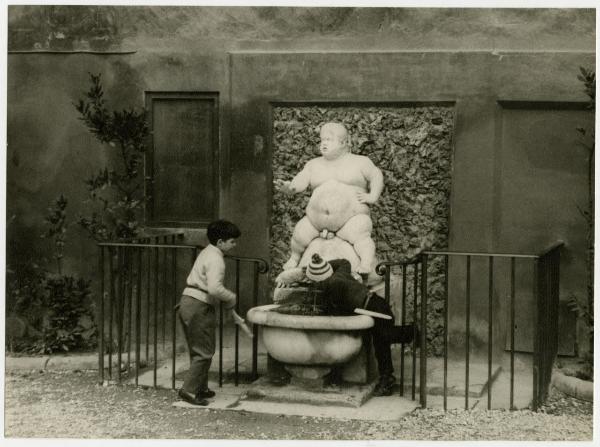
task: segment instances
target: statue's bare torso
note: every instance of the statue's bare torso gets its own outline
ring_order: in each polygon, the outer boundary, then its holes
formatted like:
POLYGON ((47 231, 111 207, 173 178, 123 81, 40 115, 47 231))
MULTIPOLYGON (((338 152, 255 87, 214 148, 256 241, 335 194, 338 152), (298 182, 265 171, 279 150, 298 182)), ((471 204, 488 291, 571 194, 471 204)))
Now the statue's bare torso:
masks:
POLYGON ((311 197, 306 210, 306 214, 308 218, 317 230, 322 230, 326 229, 330 231, 336 232, 352 217, 358 214, 369 214, 369 207, 365 204, 359 203, 356 197, 356 191, 358 187, 345 184, 333 179, 325 182, 315 189, 311 197))
POLYGON ((356 192, 367 192, 368 182, 361 168, 365 162, 366 157, 352 154, 347 154, 339 158, 331 161, 320 157, 311 161, 309 168, 311 172, 310 185, 313 192, 306 210, 306 215, 317 230, 327 230, 336 232, 352 217, 358 214, 369 214, 369 206, 358 202, 356 192))
POLYGON ((292 238, 290 259, 284 264, 284 269, 295 268, 307 246, 315 237, 330 238, 336 236, 352 244, 361 261, 358 269, 359 273, 368 272, 372 269, 375 255, 375 245, 371 238, 372 224, 369 214, 369 204, 375 203, 383 189, 383 177, 381 172, 368 157, 353 154, 349 151, 347 131, 340 123, 326 123, 321 129, 320 157, 310 160, 291 182, 283 182, 282 186, 284 190, 290 193, 302 192, 308 188, 312 189, 312 194, 306 209, 306 216, 296 224, 292 238))

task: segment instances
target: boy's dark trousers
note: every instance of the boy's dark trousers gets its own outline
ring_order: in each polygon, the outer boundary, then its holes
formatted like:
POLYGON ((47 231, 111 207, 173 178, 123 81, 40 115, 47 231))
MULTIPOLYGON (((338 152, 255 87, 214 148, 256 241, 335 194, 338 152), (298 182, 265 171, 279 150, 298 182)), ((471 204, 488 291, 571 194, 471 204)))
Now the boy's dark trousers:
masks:
POLYGON ((178 315, 184 331, 190 357, 190 368, 184 379, 183 390, 193 395, 208 388, 208 374, 213 356, 215 352, 215 340, 216 314, 213 306, 191 297, 183 295, 179 304, 179 308, 178 315))
POLYGON ((414 329, 412 325, 406 325, 398 327, 394 327, 394 317, 390 305, 385 299, 373 294, 368 300, 366 308, 368 310, 392 316, 391 320, 377 318, 373 318, 374 324, 371 330, 374 352, 378 365, 379 376, 392 375, 393 371, 393 367, 391 353, 391 342, 412 342, 414 329))

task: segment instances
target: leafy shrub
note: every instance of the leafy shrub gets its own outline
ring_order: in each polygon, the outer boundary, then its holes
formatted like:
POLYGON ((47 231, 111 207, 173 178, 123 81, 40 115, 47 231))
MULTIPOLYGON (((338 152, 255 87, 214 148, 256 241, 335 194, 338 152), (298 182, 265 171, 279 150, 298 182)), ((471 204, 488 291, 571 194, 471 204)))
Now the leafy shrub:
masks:
POLYGON ((70 276, 53 274, 41 269, 23 265, 21 271, 9 271, 10 280, 8 285, 9 297, 7 301, 7 314, 11 317, 7 324, 7 329, 12 350, 31 353, 44 353, 63 352, 93 348, 96 342, 97 329, 94 320, 93 303, 91 297, 90 282, 70 276), (14 325, 24 327, 14 330, 14 325))
POLYGON ((90 74, 91 85, 85 99, 80 99, 75 107, 80 114, 80 118, 96 139, 114 151, 118 160, 117 167, 109 166, 103 167, 85 181, 92 207, 87 216, 79 216, 78 223, 95 241, 127 240, 135 237, 139 233, 140 217, 144 202, 142 177, 143 155, 146 149, 146 139, 149 133, 145 110, 137 111, 133 109, 119 111, 107 109, 100 75, 90 74))
MULTIPOLYGON (((586 263, 587 285, 587 293, 585 298, 573 295, 569 296, 568 305, 577 315, 579 319, 585 326, 588 333, 589 347, 588 352, 584 353, 582 358, 586 364, 583 375, 593 377, 594 349, 594 233, 595 227, 594 214, 594 175, 595 153, 595 129, 576 128, 583 138, 590 136, 591 143, 582 141, 581 145, 587 150, 587 182, 588 190, 586 208, 578 207, 580 213, 587 223, 587 256, 586 263)), ((578 79, 584 84, 584 90, 588 97, 588 109, 593 113, 595 109, 596 79, 594 70, 581 67, 578 79)))
POLYGON ((55 274, 33 262, 27 263, 8 269, 7 282, 7 315, 7 342, 11 350, 34 353, 48 353, 86 349, 95 346, 97 329, 94 320, 93 303, 91 297, 90 282, 85 280, 62 274, 62 265, 67 229, 66 199, 62 194, 48 210, 45 220, 47 228, 42 237, 52 238, 54 247, 53 254, 58 274, 55 274))
POLYGON ((41 349, 43 352, 50 353, 58 351, 69 351, 75 349, 85 349, 95 346, 97 330, 94 320, 93 305, 90 299, 90 282, 70 276, 56 275, 51 275, 46 278, 45 288, 48 312, 43 330, 43 337, 41 349))

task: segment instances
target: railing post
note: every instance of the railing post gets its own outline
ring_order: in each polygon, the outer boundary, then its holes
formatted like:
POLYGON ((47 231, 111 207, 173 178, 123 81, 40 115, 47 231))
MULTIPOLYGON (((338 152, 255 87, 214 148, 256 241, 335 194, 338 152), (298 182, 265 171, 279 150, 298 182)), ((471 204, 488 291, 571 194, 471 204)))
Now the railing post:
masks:
POLYGON ((471 255, 466 255, 466 285, 465 308, 465 335, 466 339, 465 344, 465 410, 468 410, 469 405, 470 379, 470 318, 471 310, 470 312, 471 300, 471 255))
POLYGON ((534 259, 533 272, 533 287, 532 291, 533 295, 533 301, 536 307, 533 313, 535 315, 534 330, 534 343, 533 366, 533 397, 532 406, 534 411, 537 411, 538 407, 538 392, 539 383, 538 378, 539 376, 540 340, 540 300, 538 290, 540 263, 539 258, 534 259))
POLYGON ((118 382, 121 383, 121 368, 122 360, 123 340, 124 306, 124 287, 125 287, 123 274, 125 269, 124 270, 123 248, 119 246, 118 253, 119 279, 117 306, 116 319, 117 317, 117 334, 118 340, 117 347, 118 345, 117 360, 117 372, 118 382))
POLYGON ((558 352, 558 310, 560 298, 560 261, 561 257, 560 248, 556 248, 553 258, 553 264, 552 298, 553 320, 553 327, 551 333, 553 336, 553 358, 555 358, 558 352))
POLYGON ((488 285, 488 354, 487 395, 487 409, 491 410, 492 388, 492 376, 493 332, 493 301, 494 279, 494 257, 490 255, 489 260, 488 285))
POLYGON ((137 272, 136 305, 136 356, 135 363, 136 361, 135 372, 135 382, 136 386, 138 385, 140 364, 141 350, 141 297, 142 275, 142 249, 138 247, 137 252, 137 264, 138 268, 137 272))
POLYGON ((514 410, 514 361, 515 339, 515 258, 511 257, 510 295, 510 326, 511 324, 510 332, 510 362, 510 410, 514 410))
POLYGON ((112 365, 113 343, 113 303, 116 295, 115 288, 115 279, 113 274, 114 270, 113 260, 114 254, 114 250, 111 248, 108 249, 109 267, 109 280, 110 294, 108 302, 108 310, 109 314, 108 331, 109 332, 108 339, 108 371, 109 379, 112 380, 112 365))
MULTIPOLYGON (((252 379, 253 381, 257 379, 258 373, 258 325, 253 325, 252 353, 252 379)), ((253 307, 258 306, 258 292, 259 272, 258 265, 257 261, 253 261, 253 307)))
MULTIPOLYGON (((162 321, 162 348, 164 353, 166 346, 166 322, 167 318, 166 313, 166 296, 168 292, 167 281, 167 260, 168 252, 166 248, 162 248, 163 260, 163 276, 162 274, 163 280, 161 290, 161 307, 162 311, 161 315, 162 321)), ((163 242, 166 246, 167 243, 167 236, 164 235, 163 242)))
POLYGON ((133 267, 134 259, 133 253, 127 249, 125 251, 125 269, 127 273, 126 293, 127 305, 127 373, 131 374, 131 358, 132 336, 132 324, 133 314, 132 310, 133 292, 134 266, 133 267))
POLYGON ((150 297, 151 272, 151 259, 152 253, 151 249, 146 249, 146 269, 147 273, 146 280, 146 320, 145 343, 145 355, 146 363, 149 364, 150 362, 149 357, 150 335, 150 312, 151 306, 150 297))
MULTIPOLYGON (((406 321, 406 281, 406 264, 402 264, 402 290, 401 313, 401 325, 405 327, 406 321)), ((400 377, 400 396, 404 396, 405 366, 405 344, 403 341, 401 344, 401 354, 400 377)), ((413 322, 413 327, 415 323, 417 322, 413 322)))
MULTIPOLYGON (((234 371, 235 375, 234 378, 235 386, 239 386, 239 326, 234 323, 235 329, 234 333, 235 337, 234 366, 234 371)), ((239 315, 240 309, 240 260, 236 259, 235 263, 236 267, 235 274, 235 287, 236 299, 235 310, 239 315)))
POLYGON ((104 246, 99 246, 100 251, 99 270, 101 276, 100 287, 99 305, 98 328, 99 345, 98 349, 99 353, 99 382, 101 385, 104 381, 104 304, 105 282, 104 259, 104 246))
POLYGON ((159 297, 160 280, 159 277, 159 248, 155 246, 154 253, 154 312, 153 316, 154 330, 153 361, 153 386, 157 388, 157 377, 158 355, 158 327, 159 297))
POLYGON ((221 388, 223 384, 223 316, 224 318, 223 309, 223 302, 219 300, 219 387, 221 388))
POLYGON ((444 310, 443 308, 444 316, 444 329, 443 334, 444 340, 444 361, 443 384, 443 407, 446 412, 447 409, 447 397, 448 359, 448 332, 449 318, 448 314, 449 310, 448 307, 449 303, 448 303, 449 269, 449 256, 445 254, 444 259, 444 310))
MULTIPOLYGON (((416 326, 418 319, 417 311, 418 303, 418 292, 420 288, 419 279, 419 263, 413 263, 413 276, 414 274, 413 283, 413 324, 416 326)), ((414 400, 416 399, 416 365, 417 361, 416 350, 417 342, 416 337, 413 336, 412 351, 412 360, 411 383, 411 399, 414 400)))
POLYGON ((427 282, 428 255, 423 253, 422 258, 421 293, 421 328, 420 351, 420 403, 422 408, 426 408, 427 404, 427 301, 428 297, 427 282))
POLYGON ((172 379, 171 381, 172 389, 176 389, 176 379, 175 381, 177 351, 176 350, 176 338, 177 330, 176 326, 177 322, 176 318, 177 314, 176 306, 177 302, 177 250, 173 248, 171 251, 172 257, 172 280, 171 303, 171 310, 172 348, 172 379))

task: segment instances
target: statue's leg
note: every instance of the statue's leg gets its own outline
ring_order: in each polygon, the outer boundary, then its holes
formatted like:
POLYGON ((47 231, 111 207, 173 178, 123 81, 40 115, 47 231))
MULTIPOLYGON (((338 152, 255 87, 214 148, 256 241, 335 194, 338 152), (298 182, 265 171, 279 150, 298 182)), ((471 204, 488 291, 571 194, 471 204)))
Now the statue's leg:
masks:
POLYGON ((293 268, 297 266, 306 248, 311 241, 319 236, 319 232, 313 225, 305 215, 295 226, 291 242, 291 254, 289 260, 283 265, 283 269, 286 270, 293 268))
POLYGON ((354 216, 348 220, 340 230, 335 234, 340 238, 345 240, 352 244, 361 262, 357 270, 358 273, 368 273, 373 269, 375 260, 375 243, 371 237, 372 227, 372 222, 370 216, 365 214, 360 214, 354 216))

